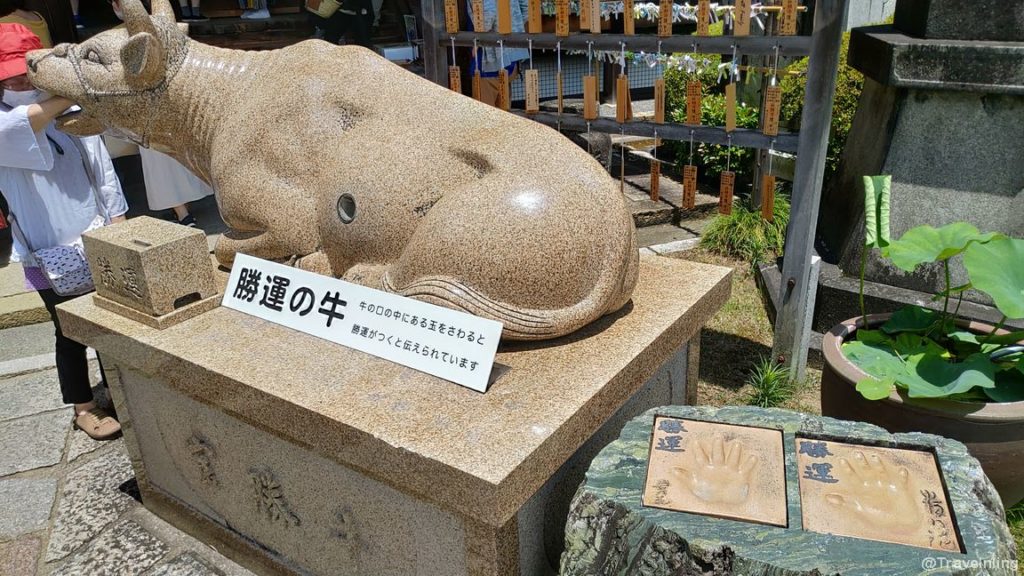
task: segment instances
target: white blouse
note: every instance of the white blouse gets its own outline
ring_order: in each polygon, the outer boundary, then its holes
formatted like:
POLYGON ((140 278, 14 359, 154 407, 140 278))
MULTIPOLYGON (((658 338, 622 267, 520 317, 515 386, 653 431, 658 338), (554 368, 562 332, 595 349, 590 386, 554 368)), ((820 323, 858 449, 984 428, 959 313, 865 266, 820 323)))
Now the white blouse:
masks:
MULTIPOLYGON (((0 105, 0 188, 21 231, 33 250, 75 243, 99 214, 108 221, 127 212, 127 204, 107 150, 98 135, 81 139, 89 164, 98 184, 104 210, 99 210, 79 150, 68 135, 58 131, 52 122, 42 132, 33 133, 28 117, 28 107, 20 106, 13 109, 0 105)), ((24 261, 30 250, 15 239, 13 260, 24 261)))

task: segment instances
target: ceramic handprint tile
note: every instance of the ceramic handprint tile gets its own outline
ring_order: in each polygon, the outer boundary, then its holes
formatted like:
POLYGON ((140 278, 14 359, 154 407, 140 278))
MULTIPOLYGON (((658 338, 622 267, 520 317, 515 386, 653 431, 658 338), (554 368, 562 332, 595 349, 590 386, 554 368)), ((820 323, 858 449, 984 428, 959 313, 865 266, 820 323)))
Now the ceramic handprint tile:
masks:
POLYGON ((787 526, 784 456, 781 431, 659 416, 655 420, 643 502, 647 506, 782 526, 787 526))
POLYGON ((950 509, 934 456, 930 452, 858 445, 797 437, 796 441, 803 523, 805 530, 955 552, 961 551, 950 509))

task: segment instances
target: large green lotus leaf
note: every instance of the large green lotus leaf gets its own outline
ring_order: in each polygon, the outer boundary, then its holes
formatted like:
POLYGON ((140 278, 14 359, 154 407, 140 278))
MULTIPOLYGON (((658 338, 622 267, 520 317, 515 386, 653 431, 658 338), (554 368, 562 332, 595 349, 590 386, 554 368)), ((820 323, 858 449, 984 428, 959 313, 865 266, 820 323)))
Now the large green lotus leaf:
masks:
POLYGON ((971 224, 964 222, 955 222, 939 228, 926 225, 913 228, 904 233, 898 240, 894 241, 884 250, 884 254, 899 268, 912 273, 918 265, 948 259, 964 251, 969 245, 986 242, 1001 235, 995 232, 982 234, 971 224))
POLYGON ((881 330, 858 329, 855 334, 856 340, 862 342, 870 344, 879 344, 891 341, 891 337, 881 330))
POLYGON ((973 354, 962 362, 952 363, 933 355, 923 354, 908 358, 906 368, 911 377, 905 380, 911 398, 939 398, 964 393, 976 387, 991 388, 995 386, 995 373, 998 367, 984 354, 973 354))
POLYGON ((996 385, 992 388, 985 388, 984 391, 990 399, 996 402, 1011 402, 1024 401, 1024 363, 1014 368, 997 371, 995 379, 996 385))
POLYGON ((895 386, 895 381, 892 379, 881 380, 871 377, 860 380, 856 385, 856 390, 865 398, 869 400, 879 400, 888 397, 895 386))
POLYGON ((890 241, 889 208, 890 203, 891 175, 881 175, 877 176, 864 176, 863 180, 865 199, 865 248, 875 247, 882 248, 889 245, 890 241))
POLYGON ((894 340, 891 345, 897 354, 905 359, 911 356, 922 354, 926 354, 936 356, 948 356, 947 350, 933 340, 918 334, 908 333, 900 333, 894 340))
POLYGON ((1000 237, 984 244, 973 243, 964 254, 964 263, 973 286, 991 296, 997 308, 1010 319, 1024 318, 1024 239, 1000 237))
POLYGON ((903 332, 924 332, 937 322, 940 316, 938 312, 918 306, 911 305, 903 308, 894 313, 880 328, 888 334, 895 334, 903 332))
POLYGON ((987 344, 1004 345, 1015 344, 1019 342, 1024 342, 1024 331, 1009 332, 1011 333, 997 335, 993 336, 983 335, 978 336, 979 342, 987 344))

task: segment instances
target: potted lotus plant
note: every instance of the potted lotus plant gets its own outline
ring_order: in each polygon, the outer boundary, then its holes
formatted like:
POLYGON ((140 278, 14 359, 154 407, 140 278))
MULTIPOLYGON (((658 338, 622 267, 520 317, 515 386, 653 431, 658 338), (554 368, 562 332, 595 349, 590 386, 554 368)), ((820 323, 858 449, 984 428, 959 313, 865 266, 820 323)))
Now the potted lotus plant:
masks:
POLYGON ((1007 321, 1024 318, 1024 241, 995 233, 982 233, 969 223, 957 222, 942 227, 920 226, 910 230, 897 240, 890 240, 888 228, 889 181, 887 177, 865 177, 866 242, 861 267, 861 315, 834 327, 823 339, 822 411, 824 415, 873 423, 895 432, 921 431, 961 440, 981 463, 1008 508, 1024 497, 1024 468, 1019 461, 1024 445, 1024 332, 1003 329, 1007 321), (909 273, 926 264, 939 263, 945 279, 944 289, 935 295, 939 310, 910 305, 892 314, 868 315, 863 308, 864 258, 871 249, 878 249, 895 266, 909 273), (1003 318, 994 326, 956 316, 964 292, 973 289, 988 295, 1003 318), (950 262, 960 258, 970 280, 961 286, 951 286, 950 262))

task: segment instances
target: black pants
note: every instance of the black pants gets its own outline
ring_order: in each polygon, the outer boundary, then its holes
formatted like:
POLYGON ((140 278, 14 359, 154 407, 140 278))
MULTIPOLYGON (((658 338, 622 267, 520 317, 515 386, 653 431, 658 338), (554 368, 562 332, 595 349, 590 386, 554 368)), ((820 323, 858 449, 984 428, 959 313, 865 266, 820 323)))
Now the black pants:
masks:
POLYGON ((372 0, 349 0, 342 3, 343 9, 357 12, 354 14, 345 13, 340 10, 336 12, 328 19, 319 19, 318 25, 325 31, 323 40, 337 44, 346 33, 351 31, 353 44, 371 48, 371 31, 374 19, 372 0))
POLYGON ((55 350, 57 372, 63 400, 67 404, 84 404, 93 400, 93 396, 90 383, 88 365, 86 357, 86 346, 64 336, 62 332, 55 308, 59 304, 75 298, 59 295, 51 289, 37 291, 54 323, 56 341, 55 350))

